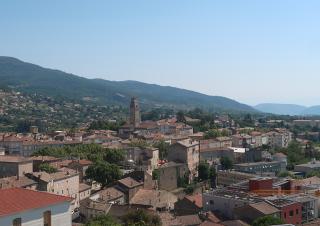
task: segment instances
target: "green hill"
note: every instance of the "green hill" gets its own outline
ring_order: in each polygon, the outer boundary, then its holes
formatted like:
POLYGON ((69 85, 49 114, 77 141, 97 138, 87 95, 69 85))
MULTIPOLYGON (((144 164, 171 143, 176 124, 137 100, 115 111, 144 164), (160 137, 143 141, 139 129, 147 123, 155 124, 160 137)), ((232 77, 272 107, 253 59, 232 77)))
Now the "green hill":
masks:
POLYGON ((100 79, 89 79, 60 71, 44 68, 33 64, 27 63, 11 57, 0 57, 0 86, 8 86, 16 90, 28 93, 37 93, 49 96, 58 96, 73 99, 91 99, 100 103, 107 104, 112 104, 127 105, 131 96, 137 96, 143 106, 164 106, 178 108, 190 108, 199 107, 217 111, 228 111, 255 112, 256 110, 249 106, 235 101, 231 99, 219 96, 211 96, 183 89, 173 87, 150 84, 134 81, 112 81, 100 79))

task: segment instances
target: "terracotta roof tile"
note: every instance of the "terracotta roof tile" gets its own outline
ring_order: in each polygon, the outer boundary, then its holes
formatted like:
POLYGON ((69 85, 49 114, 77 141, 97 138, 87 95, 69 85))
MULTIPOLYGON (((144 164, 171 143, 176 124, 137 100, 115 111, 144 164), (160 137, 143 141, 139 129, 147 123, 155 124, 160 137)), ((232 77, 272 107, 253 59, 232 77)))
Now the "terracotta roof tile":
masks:
POLYGON ((203 206, 202 199, 202 195, 200 194, 196 194, 191 196, 186 196, 185 198, 194 203, 197 207, 202 208, 203 206))
POLYGON ((0 190, 0 216, 12 215, 13 214, 28 210, 44 207, 64 202, 70 202, 72 199, 68 197, 51 194, 44 192, 40 192, 26 189, 18 188, 13 188, 9 189, 0 190))

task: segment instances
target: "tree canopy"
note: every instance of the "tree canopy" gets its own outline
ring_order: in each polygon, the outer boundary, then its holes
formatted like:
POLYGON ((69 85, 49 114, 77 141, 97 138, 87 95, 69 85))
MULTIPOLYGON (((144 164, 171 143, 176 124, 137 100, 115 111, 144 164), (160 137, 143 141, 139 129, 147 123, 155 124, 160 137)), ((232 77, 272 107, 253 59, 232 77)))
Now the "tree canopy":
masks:
POLYGON ((170 145, 166 142, 163 140, 157 142, 153 145, 154 147, 159 149, 159 158, 162 159, 166 159, 168 154, 169 148, 170 145))
POLYGON ((124 151, 121 149, 110 149, 106 150, 106 151, 104 155, 104 160, 110 163, 118 164, 122 162, 123 161, 125 157, 124 155, 124 151))
POLYGON ((85 226, 121 226, 121 224, 117 223, 111 216, 107 215, 101 215, 91 220, 87 223, 86 222, 85 226))
POLYGON ((278 218, 271 216, 265 216, 257 219, 253 222, 252 226, 267 226, 283 224, 284 222, 279 218, 278 218))
POLYGON ((122 175, 119 166, 105 162, 99 161, 95 164, 90 166, 89 167, 86 171, 86 177, 95 181, 96 181, 104 186, 113 182, 120 179, 122 175))
POLYGON ((202 161, 202 162, 199 163, 198 170, 198 176, 200 181, 208 180, 210 176, 210 167, 208 163, 202 161))
POLYGON ((204 136, 206 140, 207 139, 214 138, 225 136, 228 136, 229 134, 229 132, 228 131, 224 129, 222 130, 215 129, 211 129, 207 131, 204 136))
POLYGON ((43 163, 39 165, 39 170, 42 171, 46 172, 50 174, 50 173, 54 173, 58 171, 57 170, 56 168, 52 166, 47 163, 43 163))
POLYGON ((149 213, 145 210, 140 209, 135 211, 127 213, 126 215, 122 217, 122 220, 125 226, 161 226, 162 224, 160 217, 157 215, 149 213))
POLYGON ((223 169, 225 170, 232 169, 233 165, 233 163, 231 159, 225 156, 224 156, 220 158, 220 162, 222 166, 223 169))
POLYGON ((96 120, 98 121, 93 121, 90 125, 88 129, 89 130, 109 130, 118 131, 121 126, 125 123, 124 121, 118 122, 112 122, 100 120, 96 120))

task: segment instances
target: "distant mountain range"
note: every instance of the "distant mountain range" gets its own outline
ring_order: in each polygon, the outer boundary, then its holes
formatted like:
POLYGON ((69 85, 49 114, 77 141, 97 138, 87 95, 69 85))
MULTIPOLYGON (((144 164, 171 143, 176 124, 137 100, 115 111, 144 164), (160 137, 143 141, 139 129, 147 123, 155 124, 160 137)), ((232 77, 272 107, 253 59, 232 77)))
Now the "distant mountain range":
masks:
POLYGON ((164 106, 175 108, 188 109, 198 107, 216 111, 253 112, 257 112, 253 107, 240 103, 231 99, 219 96, 211 96, 188 90, 173 87, 150 84, 134 81, 112 81, 100 79, 89 79, 61 71, 44 68, 33 64, 27 63, 12 57, 0 57, 0 86, 7 86, 15 90, 27 93, 38 93, 43 95, 68 98, 72 99, 87 100, 107 104, 127 105, 132 96, 138 97, 142 105, 151 107, 164 106))
POLYGON ((300 105, 288 104, 282 104, 268 103, 265 103, 254 106, 255 109, 262 112, 275 114, 282 115, 292 115, 290 116, 299 115, 320 115, 320 106, 314 106, 308 107, 300 105))

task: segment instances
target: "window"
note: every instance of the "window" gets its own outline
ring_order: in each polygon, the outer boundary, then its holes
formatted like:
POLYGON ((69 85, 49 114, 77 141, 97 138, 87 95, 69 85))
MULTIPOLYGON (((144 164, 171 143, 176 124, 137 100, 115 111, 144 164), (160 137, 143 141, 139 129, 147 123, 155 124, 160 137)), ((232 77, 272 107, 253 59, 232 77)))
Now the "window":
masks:
POLYGON ((286 220, 286 213, 284 213, 284 217, 286 220))
POLYGON ((214 201, 212 200, 210 200, 210 205, 213 205, 214 203, 214 201))
POLYGON ((22 222, 21 218, 18 218, 14 219, 12 223, 13 225, 14 226, 21 226, 22 222))
POLYGON ((290 210, 289 215, 291 217, 295 216, 294 215, 294 211, 292 210, 290 210))
POLYGON ((296 209, 296 213, 298 216, 299 212, 299 209, 296 209))
POLYGON ((47 211, 43 213, 44 226, 51 226, 51 211, 47 211))

